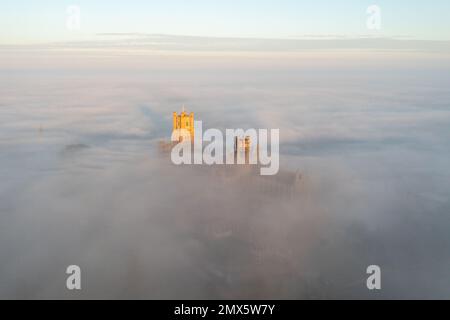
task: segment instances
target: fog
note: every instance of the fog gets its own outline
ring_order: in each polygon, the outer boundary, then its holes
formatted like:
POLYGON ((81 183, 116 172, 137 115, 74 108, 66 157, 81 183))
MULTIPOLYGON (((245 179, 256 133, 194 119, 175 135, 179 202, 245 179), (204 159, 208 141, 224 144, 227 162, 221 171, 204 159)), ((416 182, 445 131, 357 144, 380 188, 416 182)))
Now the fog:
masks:
POLYGON ((222 54, 118 54, 41 51, 17 54, 3 53, 0 94, 0 298, 61 299, 85 298, 224 299, 448 298, 450 294, 450 165, 450 66, 448 56, 405 52, 338 52, 240 55, 222 54), (292 177, 298 169, 302 177, 293 197, 264 187, 277 177, 262 178, 219 167, 173 166, 169 155, 158 148, 159 142, 170 139, 172 111, 180 111, 183 104, 208 128, 280 128, 281 172, 292 177), (382 268, 382 291, 373 292, 366 289, 366 268, 374 263, 382 268), (82 291, 66 290, 66 267, 75 263, 82 269, 82 291))

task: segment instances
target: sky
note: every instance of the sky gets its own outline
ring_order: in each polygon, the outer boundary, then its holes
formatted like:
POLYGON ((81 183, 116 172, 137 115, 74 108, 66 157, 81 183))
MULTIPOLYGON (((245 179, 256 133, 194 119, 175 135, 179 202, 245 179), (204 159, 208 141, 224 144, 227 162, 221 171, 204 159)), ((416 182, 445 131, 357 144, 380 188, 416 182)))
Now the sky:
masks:
POLYGON ((450 4, 447 0, 425 1, 416 0, 378 1, 355 0, 337 1, 318 0, 314 1, 292 0, 246 0, 236 1, 198 0, 184 1, 180 0, 150 1, 137 0, 125 1, 84 0, 59 1, 45 0, 39 1, 7 0, 2 2, 0 13, 0 44, 24 44, 85 39, 99 33, 136 33, 223 37, 294 38, 307 36, 311 37, 336 36, 356 37, 367 34, 383 37, 404 37, 425 40, 450 40, 450 4), (81 29, 76 31, 66 29, 67 9, 68 5, 78 5, 81 11, 81 29), (377 4, 381 10, 381 30, 368 30, 366 26, 368 5, 377 4))
POLYGON ((0 14, 0 298, 126 298, 205 299, 448 298, 450 261, 450 168, 447 163, 450 156, 450 38, 449 1, 376 1, 382 10, 381 31, 366 30, 366 9, 373 1, 228 0, 103 1, 97 0, 43 1, 1 1, 0 14), (160 152, 159 143, 171 137, 171 114, 183 105, 209 128, 280 128, 280 169, 290 177, 300 171, 301 181, 294 196, 273 190, 246 172, 231 174, 219 167, 183 167, 174 169, 168 155, 160 152), (382 266, 383 291, 375 295, 366 289, 366 268, 373 263, 382 266), (65 289, 67 265, 81 265, 83 290, 76 294, 65 289), (81 10, 81 30, 71 31, 66 28, 67 6, 78 4, 81 10), (325 41, 307 40, 303 38, 328 38, 325 41))

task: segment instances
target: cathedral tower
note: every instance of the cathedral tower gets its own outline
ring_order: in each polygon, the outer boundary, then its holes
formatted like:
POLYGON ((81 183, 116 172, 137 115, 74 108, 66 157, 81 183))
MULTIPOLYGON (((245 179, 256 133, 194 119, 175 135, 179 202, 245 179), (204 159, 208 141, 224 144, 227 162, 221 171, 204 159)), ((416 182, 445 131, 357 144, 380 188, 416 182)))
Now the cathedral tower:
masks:
POLYGON ((194 138, 194 114, 192 111, 189 115, 185 112, 184 107, 181 113, 177 115, 177 112, 173 112, 173 131, 177 134, 179 142, 189 139, 193 142, 194 138))

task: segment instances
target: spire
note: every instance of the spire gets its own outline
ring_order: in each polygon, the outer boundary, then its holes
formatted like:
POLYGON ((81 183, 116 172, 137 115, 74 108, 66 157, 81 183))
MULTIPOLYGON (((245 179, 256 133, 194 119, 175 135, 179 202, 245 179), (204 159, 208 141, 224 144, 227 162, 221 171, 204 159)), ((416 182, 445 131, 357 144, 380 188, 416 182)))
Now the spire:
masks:
POLYGON ((185 112, 185 105, 183 103, 182 108, 182 112, 185 112))

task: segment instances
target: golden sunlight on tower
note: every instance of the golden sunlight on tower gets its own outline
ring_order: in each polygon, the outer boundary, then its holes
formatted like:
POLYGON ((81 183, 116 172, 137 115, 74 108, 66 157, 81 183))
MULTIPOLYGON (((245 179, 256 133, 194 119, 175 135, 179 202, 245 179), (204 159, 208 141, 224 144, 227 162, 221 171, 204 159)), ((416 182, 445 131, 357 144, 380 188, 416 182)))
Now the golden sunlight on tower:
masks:
POLYGON ((184 107, 182 111, 178 116, 177 112, 173 112, 173 133, 175 133, 178 138, 179 142, 188 140, 193 141, 194 139, 194 114, 192 111, 189 115, 185 112, 184 107))

